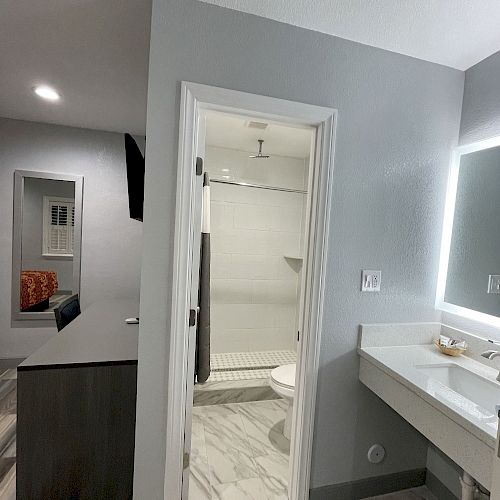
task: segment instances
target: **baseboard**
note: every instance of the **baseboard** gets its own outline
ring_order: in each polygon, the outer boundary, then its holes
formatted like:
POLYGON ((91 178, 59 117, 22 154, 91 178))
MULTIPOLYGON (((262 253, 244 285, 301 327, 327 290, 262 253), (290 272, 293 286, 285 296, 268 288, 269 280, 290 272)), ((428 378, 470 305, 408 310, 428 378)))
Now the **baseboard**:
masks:
POLYGON ((26 358, 0 358, 0 369, 10 369, 17 368, 18 365, 23 362, 26 358))
POLYGON ((457 500, 458 498, 432 473, 429 471, 427 471, 426 480, 426 485, 431 492, 440 500, 457 500))
POLYGON ((387 475, 372 477, 360 480, 310 489, 310 500, 359 500, 365 498, 389 493, 405 489, 421 486, 426 483, 426 469, 416 469, 387 475))

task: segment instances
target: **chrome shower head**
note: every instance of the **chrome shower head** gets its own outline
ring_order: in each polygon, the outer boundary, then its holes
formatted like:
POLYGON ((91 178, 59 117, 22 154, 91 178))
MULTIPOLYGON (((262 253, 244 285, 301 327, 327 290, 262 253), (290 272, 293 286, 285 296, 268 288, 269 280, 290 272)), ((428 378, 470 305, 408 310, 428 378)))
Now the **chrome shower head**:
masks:
POLYGON ((259 145, 259 149, 257 154, 255 155, 250 155, 249 158, 260 158, 265 159, 271 157, 268 155, 263 155, 262 152, 262 148, 264 141, 263 139, 259 139, 258 141, 259 145))

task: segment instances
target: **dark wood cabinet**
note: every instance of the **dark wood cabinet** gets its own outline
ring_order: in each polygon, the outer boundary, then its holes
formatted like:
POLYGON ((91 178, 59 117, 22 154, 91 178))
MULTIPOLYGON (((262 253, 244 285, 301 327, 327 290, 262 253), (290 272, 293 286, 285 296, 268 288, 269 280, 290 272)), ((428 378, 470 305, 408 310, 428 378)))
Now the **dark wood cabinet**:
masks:
MULTIPOLYGON (((41 355, 33 356, 34 364, 29 359, 18 367, 17 476, 17 498, 24 500, 123 500, 132 499, 134 455, 137 376, 137 359, 121 359, 105 360, 113 356, 97 356, 95 361, 88 361, 88 353, 81 362, 63 363, 52 363, 55 357, 46 349, 44 356, 48 363, 40 363, 41 355)), ((85 335, 85 313, 77 329, 68 330, 68 335, 85 335)), ((64 352, 59 342, 52 342, 58 358, 64 352)), ((105 336, 113 329, 104 327, 101 333, 105 336)), ((120 328, 124 329, 122 315, 118 315, 120 328)), ((65 348, 71 344, 71 338, 65 338, 65 348)), ((87 339, 92 342, 92 334, 87 339)))

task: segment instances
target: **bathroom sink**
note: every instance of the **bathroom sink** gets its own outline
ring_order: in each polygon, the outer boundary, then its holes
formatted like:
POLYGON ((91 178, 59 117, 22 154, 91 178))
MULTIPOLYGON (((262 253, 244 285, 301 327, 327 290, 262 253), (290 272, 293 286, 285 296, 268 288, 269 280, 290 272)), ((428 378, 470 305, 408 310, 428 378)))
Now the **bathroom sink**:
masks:
POLYGON ((440 364, 415 366, 420 372, 426 375, 430 378, 439 382, 470 401, 483 408, 493 415, 495 415, 495 406, 500 403, 500 384, 482 377, 454 363, 449 363, 445 364, 440 364))

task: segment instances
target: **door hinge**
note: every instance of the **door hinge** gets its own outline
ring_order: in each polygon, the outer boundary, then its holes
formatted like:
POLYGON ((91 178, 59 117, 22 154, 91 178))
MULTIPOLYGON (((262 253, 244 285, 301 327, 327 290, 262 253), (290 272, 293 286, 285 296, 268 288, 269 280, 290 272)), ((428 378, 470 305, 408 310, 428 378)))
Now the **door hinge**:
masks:
POLYGON ((187 469, 189 467, 190 463, 190 454, 186 452, 183 455, 183 470, 187 469))
POLYGON ((196 168, 196 174, 197 176, 201 176, 203 172, 203 160, 201 157, 197 157, 196 160, 195 164, 196 168))
POLYGON ((195 326, 196 322, 196 315, 197 317, 196 310, 194 309, 190 309, 189 314, 189 325, 190 327, 195 326))
POLYGON ((301 341, 300 340, 300 331, 297 331, 297 342, 301 341))

